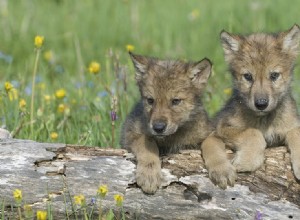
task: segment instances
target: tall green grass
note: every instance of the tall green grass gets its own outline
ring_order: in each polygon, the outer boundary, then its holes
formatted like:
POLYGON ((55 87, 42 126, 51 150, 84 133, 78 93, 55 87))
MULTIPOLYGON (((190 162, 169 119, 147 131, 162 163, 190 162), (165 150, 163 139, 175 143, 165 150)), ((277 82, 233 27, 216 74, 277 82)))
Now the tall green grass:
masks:
MULTIPOLYGON (((223 91, 231 85, 231 77, 227 70, 219 40, 219 34, 222 29, 240 33, 248 33, 260 31, 273 32, 287 29, 295 23, 300 23, 299 1, 295 0, 236 1, 232 0, 223 1, 211 0, 151 0, 88 0, 78 1, 70 0, 42 1, 36 0, 16 1, 0 0, 0 87, 1 91, 0 112, 0 125, 13 132, 16 138, 31 138, 38 141, 48 141, 90 145, 118 147, 118 136, 122 122, 130 109, 139 96, 134 80, 134 72, 125 47, 129 43, 135 47, 134 52, 164 58, 199 60, 206 56, 214 62, 214 73, 210 80, 204 99, 204 103, 211 116, 217 111, 228 97, 223 91), (35 53, 33 41, 36 35, 45 36, 45 44, 42 49, 42 56, 39 62, 35 83, 34 120, 30 121, 30 107, 32 74, 34 66, 35 53), (117 118, 113 128, 110 116, 111 100, 114 95, 118 97, 117 110, 117 118), (4 87, 5 82, 12 83, 19 96, 11 101, 4 87), (91 60, 101 63, 101 71, 96 75, 89 73, 87 69, 91 60), (65 89, 66 97, 62 99, 52 98, 57 89, 65 89), (51 50, 53 56, 51 60, 44 59, 44 53, 51 50), (60 114, 57 108, 62 103, 68 110, 60 114), (19 109, 19 102, 23 98, 26 102, 26 107, 19 109), (57 132, 57 139, 51 139, 51 132, 57 132), (45 101, 45 95, 51 95, 51 101, 45 101), (35 130, 34 135, 30 136, 30 126, 35 130), (112 131, 116 137, 112 144, 112 131)), ((295 86, 299 83, 300 68, 296 67, 295 86)), ((294 86, 295 97, 300 104, 299 88, 294 86)))

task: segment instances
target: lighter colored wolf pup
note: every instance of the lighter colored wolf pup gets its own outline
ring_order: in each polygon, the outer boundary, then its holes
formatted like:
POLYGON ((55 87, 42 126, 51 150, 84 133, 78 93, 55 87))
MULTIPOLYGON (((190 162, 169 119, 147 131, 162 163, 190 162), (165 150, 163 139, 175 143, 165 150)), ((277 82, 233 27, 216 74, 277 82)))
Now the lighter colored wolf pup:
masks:
POLYGON ((141 95, 141 99, 127 118, 123 126, 121 137, 121 145, 129 150, 136 156, 137 162, 136 179, 137 183, 145 193, 153 194, 158 189, 161 183, 161 163, 159 157, 160 154, 174 153, 180 149, 191 148, 195 148, 200 150, 200 144, 212 131, 212 126, 204 109, 201 102, 200 97, 210 75, 212 65, 208 59, 204 59, 198 62, 187 62, 168 60, 162 60, 138 55, 130 54, 136 71, 136 79, 141 95))
POLYGON ((253 171, 260 167, 264 161, 264 150, 267 146, 288 145, 291 155, 292 168, 297 179, 300 179, 300 123, 296 104, 291 93, 291 85, 295 61, 297 57, 299 49, 300 30, 298 25, 294 25, 289 31, 272 34, 257 33, 246 36, 236 35, 230 34, 224 31, 221 32, 221 40, 225 54, 225 59, 228 64, 233 77, 233 94, 225 106, 217 115, 215 120, 216 130, 202 143, 202 152, 211 180, 222 188, 226 188, 229 185, 233 185, 236 178, 236 172, 253 171), (225 145, 236 151, 232 164, 227 160, 225 152, 225 145))

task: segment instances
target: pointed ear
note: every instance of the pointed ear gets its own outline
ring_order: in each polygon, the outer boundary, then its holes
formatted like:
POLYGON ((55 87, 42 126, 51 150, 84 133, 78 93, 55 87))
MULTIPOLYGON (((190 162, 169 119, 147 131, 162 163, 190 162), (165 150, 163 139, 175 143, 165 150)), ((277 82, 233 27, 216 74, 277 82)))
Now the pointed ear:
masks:
POLYGON ((238 37, 230 34, 227 32, 223 30, 220 35, 220 37, 223 48, 225 55, 226 56, 230 56, 239 50, 240 44, 238 37))
POLYGON ((136 72, 136 79, 137 81, 141 80, 143 75, 145 74, 147 70, 148 62, 149 62, 147 57, 141 55, 137 55, 130 52, 129 53, 129 54, 134 65, 136 72))
POLYGON ((190 77, 194 86, 198 88, 202 88, 207 84, 208 78, 209 78, 211 74, 212 64, 210 60, 206 58, 204 58, 204 59, 198 62, 194 63, 190 69, 190 77))
POLYGON ((291 53, 296 56, 298 55, 299 51, 299 47, 300 33, 300 29, 298 25, 296 23, 291 29, 286 32, 285 33, 283 37, 283 50, 287 52, 291 53))

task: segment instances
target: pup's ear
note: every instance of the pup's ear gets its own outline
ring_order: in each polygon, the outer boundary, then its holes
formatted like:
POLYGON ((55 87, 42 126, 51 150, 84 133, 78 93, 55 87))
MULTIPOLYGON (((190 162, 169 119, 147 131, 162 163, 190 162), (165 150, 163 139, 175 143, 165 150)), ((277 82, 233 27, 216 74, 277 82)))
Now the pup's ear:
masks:
POLYGON ((141 55, 137 55, 130 52, 129 53, 129 54, 134 65, 136 72, 136 80, 139 81, 141 80, 143 75, 145 74, 147 70, 148 62, 149 62, 147 57, 141 55))
POLYGON ((227 60, 239 50, 240 46, 239 38, 237 36, 229 34, 229 33, 223 30, 220 34, 220 37, 223 48, 225 55, 225 59, 227 60))
POLYGON ((298 25, 296 23, 293 27, 288 30, 289 31, 284 32, 283 41, 283 50, 289 53, 291 53, 295 56, 297 56, 299 52, 299 47, 300 33, 300 29, 298 25))
POLYGON ((190 70, 190 77, 194 86, 198 88, 202 88, 207 84, 208 78, 209 78, 211 74, 212 64, 210 60, 206 58, 204 58, 204 59, 200 61, 193 64, 190 70))

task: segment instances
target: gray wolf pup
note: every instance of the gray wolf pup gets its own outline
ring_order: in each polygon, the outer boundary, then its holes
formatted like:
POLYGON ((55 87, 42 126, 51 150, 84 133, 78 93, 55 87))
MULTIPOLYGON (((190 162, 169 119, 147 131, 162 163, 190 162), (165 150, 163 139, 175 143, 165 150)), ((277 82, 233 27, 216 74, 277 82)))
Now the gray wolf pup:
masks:
POLYGON ((121 146, 125 147, 135 155, 137 160, 136 179, 137 183, 145 193, 154 194, 161 184, 161 164, 159 156, 163 154, 174 153, 181 149, 192 148, 200 149, 201 142, 211 133, 213 128, 203 107, 200 97, 210 75, 212 66, 211 62, 206 58, 198 62, 188 62, 169 60, 164 60, 138 55, 130 54, 132 60, 136 71, 135 77, 141 94, 141 98, 127 118, 123 126, 121 134, 121 146))
POLYGON ((290 151, 293 171, 297 179, 300 179, 300 122, 295 101, 292 96, 291 87, 294 66, 299 50, 300 29, 298 25, 295 25, 287 31, 274 34, 257 33, 246 36, 231 34, 225 31, 221 31, 221 40, 225 55, 225 59, 228 64, 233 77, 233 94, 225 106, 217 115, 215 119, 215 131, 202 143, 202 152, 211 180, 222 188, 226 188, 229 185, 233 185, 236 178, 236 172, 254 171, 260 167, 264 161, 264 149, 269 146, 287 145, 290 151), (225 150, 225 146, 233 149, 236 153, 231 164, 226 157, 225 150))

